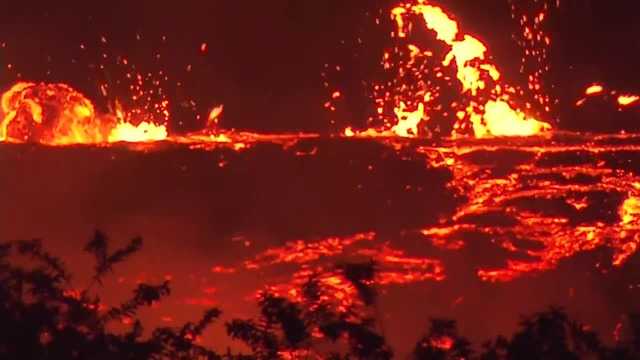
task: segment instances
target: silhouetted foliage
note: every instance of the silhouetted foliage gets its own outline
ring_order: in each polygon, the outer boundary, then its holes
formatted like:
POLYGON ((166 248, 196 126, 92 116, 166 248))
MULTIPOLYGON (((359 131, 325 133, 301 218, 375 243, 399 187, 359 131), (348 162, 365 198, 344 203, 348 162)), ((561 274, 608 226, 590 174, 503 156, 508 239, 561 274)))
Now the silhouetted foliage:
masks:
POLYGON ((375 292, 372 286, 374 275, 374 263, 348 264, 337 267, 344 277, 357 289, 362 301, 362 305, 355 305, 349 309, 336 310, 329 304, 323 302, 321 285, 314 276, 303 286, 301 303, 297 303, 268 293, 262 294, 259 300, 261 315, 258 320, 235 320, 227 324, 228 332, 233 338, 241 340, 250 346, 255 356, 260 359, 271 359, 280 354, 314 355, 332 359, 391 359, 393 354, 384 337, 376 332, 374 319, 364 316, 367 312, 365 308, 373 305, 375 292), (333 348, 322 352, 320 348, 333 348))
POLYGON ((570 320, 563 310, 554 308, 523 319, 520 325, 520 329, 509 342, 502 338, 492 344, 486 344, 488 355, 484 355, 484 359, 520 359, 524 360, 533 359, 592 359, 602 355, 603 346, 595 333, 589 330, 583 325, 570 320))
POLYGON ((368 263, 356 264, 348 264, 341 266, 345 278, 351 282, 357 290, 361 298, 366 305, 372 305, 375 303, 377 294, 374 287, 371 285, 375 282, 376 265, 373 261, 368 263))
POLYGON ((221 316, 221 312, 217 309, 211 309, 206 312, 201 320, 196 323, 187 323, 179 329, 166 328, 158 328, 152 333, 152 338, 164 345, 161 351, 163 358, 174 359, 214 359, 233 358, 231 355, 223 357, 208 349, 195 343, 198 338, 202 336, 205 329, 221 316))
POLYGON ((141 249, 142 245, 142 239, 138 237, 133 239, 126 247, 117 250, 110 255, 108 251, 108 239, 105 234, 99 231, 96 231, 93 238, 86 246, 84 250, 94 256, 96 261, 94 281, 101 284, 101 279, 106 273, 112 271, 114 265, 123 261, 128 257, 141 249))
POLYGON ((611 349, 605 349, 603 358, 608 359, 619 359, 623 360, 640 359, 640 314, 630 314, 626 320, 627 326, 619 328, 620 332, 618 335, 619 337, 616 346, 611 349))
POLYGON ((185 325, 181 330, 165 329, 156 329, 149 338, 142 339, 143 329, 141 322, 136 319, 138 310, 159 301, 170 293, 168 282, 158 285, 140 284, 134 291, 132 297, 121 305, 104 312, 100 311, 100 297, 90 294, 90 288, 93 283, 100 284, 103 276, 113 270, 114 265, 123 261, 142 247, 142 240, 138 238, 133 240, 125 247, 109 254, 107 238, 98 231, 84 249, 94 255, 96 259, 94 282, 85 290, 75 290, 71 283, 71 277, 60 259, 43 250, 42 242, 38 240, 14 242, 0 245, 0 358, 7 359, 221 359, 218 355, 195 344, 195 340, 220 313, 216 309, 208 311, 199 323, 185 325), (120 334, 109 331, 109 326, 125 319, 133 319, 133 325, 129 331, 120 334), (11 259, 16 256, 30 259, 29 265, 16 265, 11 259))
MULTIPOLYGON (((105 359, 180 359, 299 359, 392 359, 393 352, 378 328, 375 313, 377 294, 375 286, 376 264, 372 262, 357 264, 343 264, 336 267, 337 274, 350 283, 360 297, 346 308, 327 302, 326 291, 318 275, 312 276, 300 290, 300 297, 296 301, 268 292, 262 293, 258 300, 260 311, 258 318, 244 320, 234 319, 226 323, 227 335, 247 345, 249 354, 219 354, 199 343, 209 325, 221 317, 220 309, 209 309, 198 322, 190 322, 178 327, 161 327, 146 333, 136 313, 141 309, 160 301, 171 293, 168 281, 157 285, 139 284, 129 299, 118 306, 102 311, 100 297, 90 292, 93 285, 101 285, 104 276, 113 271, 115 266, 141 249, 142 240, 138 237, 122 248, 109 252, 107 236, 97 231, 85 248, 97 260, 92 282, 83 290, 77 290, 72 286, 71 277, 62 261, 44 250, 42 241, 36 240, 0 244, 0 359, 105 359), (132 324, 126 331, 112 332, 113 325, 125 322, 132 324), (17 256, 29 261, 14 261, 17 256)), ((433 319, 426 334, 415 346, 413 357, 418 360, 534 360, 576 359, 629 360, 640 359, 640 315, 629 315, 617 332, 617 343, 611 347, 604 345, 595 333, 583 325, 570 319, 563 309, 553 308, 522 319, 519 329, 511 338, 499 337, 485 343, 480 351, 474 352, 469 341, 459 334, 455 320, 433 319)))
POLYGON ((456 322, 451 320, 437 319, 431 319, 431 327, 427 335, 418 342, 414 351, 414 358, 420 360, 426 359, 441 360, 468 359, 472 356, 471 343, 466 339, 458 335, 456 322))

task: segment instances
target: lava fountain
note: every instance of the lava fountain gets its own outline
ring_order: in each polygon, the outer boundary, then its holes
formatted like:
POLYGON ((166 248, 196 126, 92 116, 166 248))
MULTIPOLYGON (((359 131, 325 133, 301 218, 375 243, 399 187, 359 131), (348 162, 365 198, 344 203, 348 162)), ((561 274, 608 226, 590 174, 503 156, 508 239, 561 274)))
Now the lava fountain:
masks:
POLYGON ((452 133, 442 135, 458 137, 471 134, 478 138, 501 136, 526 136, 539 135, 551 130, 551 124, 528 116, 524 112, 513 105, 512 98, 518 94, 518 89, 504 82, 497 66, 489 60, 487 46, 479 39, 460 30, 459 24, 440 7, 432 5, 425 1, 419 1, 400 5, 391 11, 391 15, 397 26, 395 36, 401 39, 409 39, 414 23, 411 17, 421 17, 423 26, 434 33, 436 39, 446 45, 449 51, 437 61, 441 67, 434 67, 436 74, 430 74, 431 70, 424 67, 424 60, 436 56, 431 50, 424 50, 411 41, 406 46, 407 59, 399 64, 390 64, 390 52, 385 53, 383 64, 386 69, 398 65, 398 78, 412 73, 418 80, 417 86, 412 87, 402 86, 397 95, 390 99, 390 93, 385 86, 376 85, 376 90, 383 94, 375 99, 379 114, 383 114, 386 107, 392 107, 395 117, 387 118, 384 126, 357 132, 350 128, 345 129, 346 136, 388 136, 417 137, 424 134, 425 125, 431 118, 430 112, 442 112, 442 105, 437 102, 441 87, 433 80, 445 77, 444 71, 454 71, 458 84, 448 81, 448 86, 459 90, 459 95, 455 101, 445 106, 456 118, 452 133))

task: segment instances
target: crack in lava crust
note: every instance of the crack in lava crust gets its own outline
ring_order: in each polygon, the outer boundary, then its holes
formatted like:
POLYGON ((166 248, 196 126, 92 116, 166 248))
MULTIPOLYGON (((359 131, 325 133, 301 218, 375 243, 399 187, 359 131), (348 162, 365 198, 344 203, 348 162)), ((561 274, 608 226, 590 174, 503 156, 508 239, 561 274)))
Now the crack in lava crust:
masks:
POLYGON ((634 170, 619 165, 640 149, 637 136, 593 137, 584 136, 585 144, 564 144, 553 141, 548 144, 525 144, 501 146, 497 144, 472 144, 441 148, 422 147, 417 150, 433 158, 435 154, 453 171, 454 177, 450 187, 466 199, 451 218, 442 222, 439 226, 423 229, 421 233, 436 245, 454 248, 464 246, 462 239, 475 236, 484 236, 516 257, 527 260, 508 259, 505 267, 496 269, 479 269, 477 274, 484 281, 508 281, 527 273, 553 269, 559 262, 580 252, 608 246, 614 250, 612 265, 620 265, 636 251, 640 240, 639 229, 640 178, 634 170), (507 156, 503 162, 490 160, 507 156))
POLYGON ((372 259, 380 269, 376 282, 381 285, 406 284, 424 281, 442 281, 446 279, 445 262, 431 256, 410 256, 401 248, 404 238, 419 234, 427 244, 443 250, 455 252, 475 242, 487 241, 503 253, 502 266, 481 266, 476 269, 476 277, 485 282, 505 282, 530 274, 553 270, 561 261, 598 248, 609 248, 614 251, 610 264, 592 264, 604 272, 609 265, 620 266, 637 251, 640 240, 640 168, 629 165, 640 156, 640 135, 603 136, 557 133, 552 137, 473 140, 426 145, 420 141, 392 138, 370 140, 384 143, 400 153, 424 157, 428 167, 445 167, 453 173, 453 179, 449 185, 450 190, 459 196, 460 204, 452 215, 446 216, 436 225, 418 229, 407 229, 389 242, 373 232, 346 237, 334 237, 313 241, 302 240, 291 242, 281 247, 268 249, 234 268, 214 267, 212 273, 231 274, 241 271, 256 271, 283 265, 293 266, 293 276, 267 288, 272 292, 300 300, 300 288, 311 275, 316 274, 329 300, 345 310, 352 305, 355 290, 333 264, 350 259, 372 259))

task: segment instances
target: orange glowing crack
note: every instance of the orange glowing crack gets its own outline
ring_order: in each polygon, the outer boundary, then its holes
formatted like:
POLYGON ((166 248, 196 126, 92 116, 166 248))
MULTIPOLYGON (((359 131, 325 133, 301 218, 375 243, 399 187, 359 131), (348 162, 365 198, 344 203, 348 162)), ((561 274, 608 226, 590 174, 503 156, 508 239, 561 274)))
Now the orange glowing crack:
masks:
MULTIPOLYGON (((425 154, 435 153, 453 160, 433 162, 433 166, 446 166, 453 170, 454 179, 450 185, 453 191, 465 195, 467 199, 457 210, 455 214, 437 226, 424 229, 420 232, 435 245, 447 249, 456 250, 465 244, 464 234, 483 234, 494 240, 495 244, 511 253, 519 253, 531 257, 529 261, 507 259, 504 267, 496 269, 478 269, 477 276, 486 281, 508 281, 526 274, 554 269, 560 261, 571 257, 580 252, 607 246, 614 250, 612 265, 620 266, 632 255, 637 252, 640 241, 640 176, 603 167, 599 163, 574 166, 538 167, 534 165, 537 158, 549 154, 566 152, 599 154, 620 151, 640 151, 639 145, 590 145, 554 145, 538 146, 514 145, 512 149, 533 154, 532 161, 515 167, 510 174, 497 177, 487 176, 482 166, 469 163, 467 155, 476 152, 493 152, 508 151, 509 146, 465 145, 443 148, 423 148, 419 151, 425 154), (610 224, 594 221, 574 226, 568 217, 529 211, 519 208, 518 201, 529 199, 543 199, 563 201, 577 212, 586 211, 591 205, 588 194, 597 192, 622 194, 625 198, 618 208, 619 223, 610 224), (500 225, 467 223, 466 219, 499 212, 513 221, 512 225, 500 225), (538 244, 539 249, 522 248, 514 243, 514 239, 524 239, 538 244), (591 177, 599 181, 591 183, 573 182, 582 177, 591 177)), ((635 139, 633 135, 618 135, 617 139, 635 139)))

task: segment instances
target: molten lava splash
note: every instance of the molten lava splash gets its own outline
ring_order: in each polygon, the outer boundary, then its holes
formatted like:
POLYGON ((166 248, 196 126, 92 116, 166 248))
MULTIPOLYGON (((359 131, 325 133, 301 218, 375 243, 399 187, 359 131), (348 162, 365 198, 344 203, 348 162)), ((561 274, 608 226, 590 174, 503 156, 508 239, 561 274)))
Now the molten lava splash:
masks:
POLYGON ((223 104, 212 109, 209 114, 208 118, 208 122, 207 126, 208 128, 212 128, 213 126, 217 126, 218 123, 221 115, 224 109, 224 108, 223 104))
POLYGON ((98 143, 103 142, 107 139, 111 125, 107 119, 97 119, 93 104, 81 94, 64 84, 39 84, 20 82, 11 87, 1 98, 1 104, 0 141, 19 142, 31 141, 54 145, 61 145, 75 143, 98 143))
POLYGON ((508 103, 501 101, 495 101, 491 100, 485 105, 484 120, 477 114, 472 114, 471 119, 476 137, 480 138, 490 136, 528 136, 538 134, 550 129, 548 124, 532 119, 528 119, 525 114, 517 110, 513 110, 508 103))
POLYGON ((592 95, 599 94, 603 93, 604 89, 602 85, 598 84, 595 84, 590 86, 585 90, 585 94, 588 95, 592 95))
POLYGON ((151 143, 161 141, 186 145, 194 149, 207 149, 221 147, 226 147, 239 151, 247 149, 252 143, 263 142, 271 142, 287 147, 302 139, 315 138, 318 134, 306 133, 276 134, 261 134, 218 129, 218 123, 223 110, 223 105, 212 108, 202 130, 182 135, 169 134, 167 128, 169 116, 166 101, 151 107, 155 110, 148 114, 145 109, 136 108, 126 111, 118 101, 109 114, 101 114, 96 111, 92 102, 80 93, 65 84, 38 84, 21 82, 14 85, 2 95, 0 117, 0 142, 23 143, 37 143, 57 146, 82 144, 89 145, 99 145, 122 142, 137 143, 151 143), (147 120, 157 118, 156 112, 160 113, 158 121, 147 120))
POLYGON ((121 142, 119 141, 129 142, 161 141, 166 139, 168 136, 166 128, 164 125, 158 125, 151 123, 143 122, 136 126, 130 123, 123 122, 116 124, 116 127, 111 130, 108 140, 110 142, 121 142))
POLYGON ((607 99, 615 99, 616 102, 620 109, 631 107, 640 104, 640 95, 628 94, 621 94, 615 90, 607 91, 604 85, 595 83, 586 88, 585 93, 586 97, 581 98, 576 102, 576 106, 582 106, 587 102, 588 98, 598 96, 603 97, 607 99))
POLYGON ((638 95, 619 95, 617 99, 619 105, 622 106, 629 106, 634 105, 640 103, 640 96, 638 95))
POLYGON ((120 110, 114 115, 97 113, 92 102, 81 94, 65 84, 40 84, 21 82, 14 85, 2 95, 1 106, 0 141, 15 142, 36 142, 49 145, 93 144, 124 141, 135 142, 153 141, 167 139, 166 126, 144 122, 137 125, 124 121, 124 115, 120 110))
MULTIPOLYGON (((519 35, 514 37, 523 52, 521 62, 520 73, 527 78, 528 86, 528 90, 539 105, 547 114, 551 112, 553 105, 557 104, 558 100, 552 100, 550 96, 545 92, 546 88, 543 79, 544 75, 550 70, 549 51, 552 40, 546 27, 550 11, 552 6, 559 7, 560 1, 553 1, 555 5, 550 5, 550 0, 523 1, 509 0, 511 7, 511 15, 514 20, 518 21, 521 31, 519 35)), ((532 108, 531 104, 527 103, 525 105, 528 110, 532 108)))
MULTIPOLYGON (((414 44, 407 45, 409 60, 391 64, 390 54, 386 52, 383 61, 385 68, 399 66, 398 77, 402 78, 409 74, 417 80, 414 84, 404 85, 398 79, 395 90, 401 93, 392 97, 386 86, 376 86, 378 113, 383 116, 385 107, 391 102, 394 109, 393 121, 386 121, 387 125, 381 128, 371 128, 361 132, 348 128, 343 132, 347 136, 357 136, 366 137, 387 136, 416 137, 425 133, 432 112, 456 114, 456 122, 450 135, 459 136, 472 132, 477 138, 500 136, 529 136, 541 134, 551 129, 549 124, 526 115, 524 111, 514 108, 510 98, 518 92, 515 88, 501 82, 501 73, 496 66, 487 59, 487 46, 474 36, 461 32, 458 23, 440 7, 431 5, 425 0, 417 0, 417 2, 400 5, 391 11, 391 15, 397 24, 397 36, 402 39, 409 37, 413 25, 411 17, 418 16, 422 18, 427 29, 435 33, 437 39, 448 46, 449 51, 440 61, 443 68, 455 68, 457 80, 461 87, 459 98, 467 99, 463 102, 458 99, 449 105, 451 112, 443 111, 441 105, 433 105, 440 95, 440 86, 435 84, 435 80, 426 77, 430 70, 424 63, 434 54, 430 51, 424 51, 414 44)), ((540 90, 540 72, 530 79, 534 90, 540 90)), ((549 97, 539 96, 537 100, 548 108, 549 97)), ((434 78, 447 78, 438 67, 434 78)), ((536 23, 540 23, 544 19, 544 15, 540 15, 536 23)))

